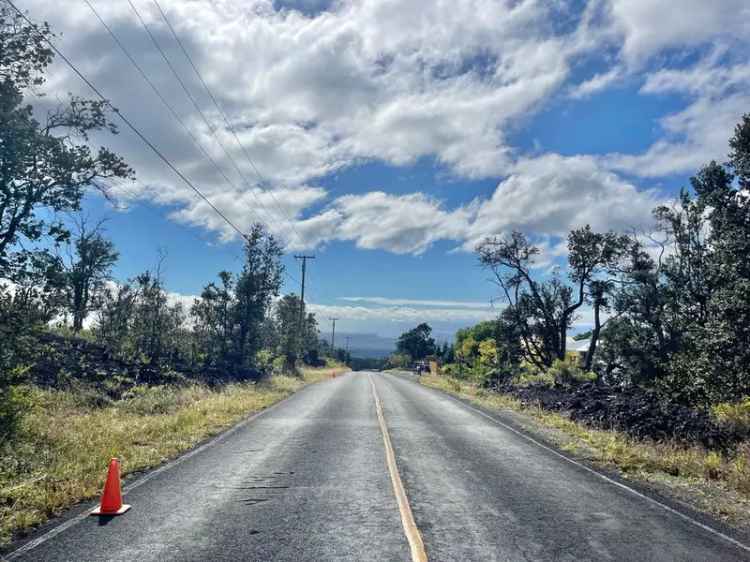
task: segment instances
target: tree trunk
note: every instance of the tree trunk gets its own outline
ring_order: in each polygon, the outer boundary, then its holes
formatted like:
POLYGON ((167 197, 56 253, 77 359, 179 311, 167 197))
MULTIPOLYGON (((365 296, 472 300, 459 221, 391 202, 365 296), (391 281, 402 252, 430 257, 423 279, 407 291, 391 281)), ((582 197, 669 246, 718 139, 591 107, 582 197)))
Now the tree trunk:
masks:
POLYGON ((593 363, 593 359, 595 352, 601 328, 600 313, 600 308, 601 304, 598 298, 594 300, 594 326, 592 330, 591 341, 590 340, 589 348, 586 354, 583 367, 585 371, 590 371, 593 363))

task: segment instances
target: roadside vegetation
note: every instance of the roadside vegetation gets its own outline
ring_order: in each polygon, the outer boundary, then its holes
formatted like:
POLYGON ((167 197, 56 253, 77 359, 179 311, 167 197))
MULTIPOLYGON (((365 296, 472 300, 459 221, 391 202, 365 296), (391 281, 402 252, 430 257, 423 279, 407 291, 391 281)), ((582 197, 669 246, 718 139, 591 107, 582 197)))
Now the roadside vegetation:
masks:
POLYGON ((0 302, 0 546, 17 533, 100 491, 109 457, 120 457, 126 474, 156 466, 237 421, 277 401, 306 384, 343 372, 347 354, 322 342, 316 319, 296 294, 281 295, 283 271, 281 244, 262 226, 256 223, 244 235, 244 256, 238 271, 220 271, 190 304, 167 292, 163 270, 168 257, 159 251, 153 267, 130 279, 114 279, 112 273, 120 252, 106 235, 105 222, 93 223, 81 210, 82 199, 92 190, 110 198, 112 183, 133 181, 136 172, 120 156, 105 147, 93 150, 89 138, 95 134, 98 144, 117 132, 115 111, 108 102, 71 97, 48 110, 33 109, 53 55, 44 38, 54 36, 48 26, 31 24, 5 4, 0 7, 0 302))
POLYGON ((458 331, 451 347, 437 348, 426 325, 405 333, 389 363, 395 369, 429 361, 442 375, 423 378, 423 382, 480 402, 488 407, 521 410, 546 427, 558 430, 562 447, 585 451, 588 458, 648 479, 656 475, 673 479, 671 489, 691 496, 690 502, 740 523, 750 501, 750 235, 750 115, 744 115, 729 141, 729 160, 725 163, 710 162, 698 172, 672 205, 654 208, 651 228, 624 233, 595 232, 587 225, 568 233, 566 264, 545 255, 529 236, 521 232, 488 238, 476 248, 480 264, 492 274, 504 304, 498 318, 458 331))
POLYGON ((266 408, 307 384, 329 379, 347 370, 341 366, 303 369, 300 376, 275 375, 258 382, 235 383, 212 387, 202 384, 135 386, 120 399, 114 401, 92 388, 45 389, 34 387, 26 388, 26 398, 33 406, 22 419, 16 439, 4 446, 0 461, 0 546, 7 543, 15 533, 40 524, 79 501, 96 497, 101 492, 108 460, 115 455, 121 459, 124 476, 158 466, 251 414, 266 408))

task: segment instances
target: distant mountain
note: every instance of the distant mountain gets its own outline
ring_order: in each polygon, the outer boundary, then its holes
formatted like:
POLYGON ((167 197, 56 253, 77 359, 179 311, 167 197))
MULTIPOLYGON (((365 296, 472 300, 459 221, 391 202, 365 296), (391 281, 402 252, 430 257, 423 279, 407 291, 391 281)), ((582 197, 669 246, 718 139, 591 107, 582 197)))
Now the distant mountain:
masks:
MULTIPOLYGON (((349 337, 349 349, 352 357, 373 358, 383 358, 389 356, 395 349, 396 338, 383 337, 376 334, 348 333, 340 333, 336 332, 336 348, 346 348, 347 344, 347 337, 349 337)), ((322 334, 322 338, 330 344, 330 333, 326 334, 322 334)))

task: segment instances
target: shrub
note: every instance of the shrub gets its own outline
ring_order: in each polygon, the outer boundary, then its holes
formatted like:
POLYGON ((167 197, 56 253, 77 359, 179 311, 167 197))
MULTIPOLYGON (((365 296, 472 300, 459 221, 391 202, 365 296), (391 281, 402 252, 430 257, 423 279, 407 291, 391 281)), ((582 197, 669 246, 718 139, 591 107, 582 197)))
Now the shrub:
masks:
POLYGON ((519 372, 513 379, 513 383, 519 386, 529 386, 533 384, 543 384, 550 387, 554 385, 555 381, 550 371, 541 371, 536 367, 529 363, 524 362, 521 366, 519 372))
POLYGON ((273 354, 270 350, 264 349, 256 352, 255 362, 257 369, 264 373, 270 373, 273 369, 273 361, 274 359, 273 354))
POLYGON ((716 405, 711 408, 711 412, 715 420, 721 425, 729 430, 745 437, 750 436, 750 395, 738 402, 733 403, 729 402, 721 403, 716 405))
POLYGON ((286 366, 285 357, 280 356, 273 359, 271 363, 272 367, 273 374, 284 374, 286 371, 286 366))
POLYGON ((21 384, 25 377, 26 369, 20 368, 16 368, 8 372, 0 373, 0 444, 13 438, 17 430, 24 413, 30 407, 31 403, 26 387, 21 384))
POLYGON ((176 387, 164 385, 153 386, 139 385, 128 391, 117 405, 125 411, 140 415, 149 415, 170 414, 206 395, 208 391, 204 388, 197 385, 189 388, 180 389, 176 387))
POLYGON ((460 372, 461 370, 459 364, 452 363, 441 366, 441 373, 448 376, 455 377, 460 376, 460 372))
POLYGON ((567 358, 563 360, 556 359, 548 370, 546 375, 553 379, 555 384, 565 386, 573 384, 577 382, 594 382, 597 378, 595 373, 585 371, 578 366, 576 359, 567 358))

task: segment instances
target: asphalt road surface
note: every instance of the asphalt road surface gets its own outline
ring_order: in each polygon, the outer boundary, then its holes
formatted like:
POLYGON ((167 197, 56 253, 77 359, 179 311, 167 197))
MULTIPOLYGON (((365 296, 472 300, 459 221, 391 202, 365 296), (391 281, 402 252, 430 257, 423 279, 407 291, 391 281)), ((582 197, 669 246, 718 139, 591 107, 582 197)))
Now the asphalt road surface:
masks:
POLYGON ((325 383, 310 386, 206 447, 140 482, 126 492, 125 501, 134 507, 125 515, 107 520, 84 516, 70 519, 37 540, 34 548, 10 555, 14 560, 229 561, 409 561, 415 556, 414 535, 404 523, 411 513, 429 561, 534 561, 633 560, 727 561, 750 559, 748 551, 712 531, 547 450, 479 412, 439 392, 420 386, 408 378, 383 374, 352 373, 325 383), (397 477, 406 493, 406 505, 397 501, 397 486, 389 469, 388 445, 378 413, 378 402, 394 454, 397 477))

